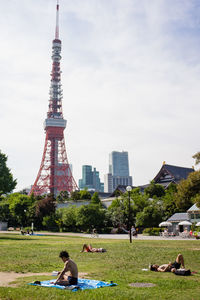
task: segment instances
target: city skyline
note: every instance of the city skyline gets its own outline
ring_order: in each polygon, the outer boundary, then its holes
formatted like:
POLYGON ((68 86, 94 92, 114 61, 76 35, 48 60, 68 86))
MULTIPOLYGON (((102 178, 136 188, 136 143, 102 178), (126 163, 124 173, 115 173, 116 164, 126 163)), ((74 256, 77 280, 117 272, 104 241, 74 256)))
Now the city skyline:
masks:
MULTIPOLYGON (((60 34, 62 41, 62 57, 63 111, 68 123, 65 136, 69 163, 73 165, 73 172, 76 182, 81 178, 81 165, 95 165, 102 177, 107 171, 108 155, 112 150, 121 151, 126 150, 129 154, 129 168, 135 185, 141 185, 147 183, 154 177, 164 161, 169 164, 186 167, 194 165, 192 155, 199 151, 197 122, 200 106, 200 50, 199 36, 200 25, 198 19, 200 8, 198 1, 181 1, 176 0, 162 1, 131 0, 119 1, 76 0, 72 2, 68 1, 60 1, 61 12, 60 17, 60 34)), ((16 190, 32 185, 37 174, 44 145, 44 132, 42 126, 47 111, 51 62, 51 43, 53 39, 56 0, 20 0, 2 1, 0 7, 2 12, 0 29, 2 41, 0 60, 1 64, 1 89, 2 93, 0 119, 1 135, 0 150, 8 156, 8 165, 18 182, 16 190)))

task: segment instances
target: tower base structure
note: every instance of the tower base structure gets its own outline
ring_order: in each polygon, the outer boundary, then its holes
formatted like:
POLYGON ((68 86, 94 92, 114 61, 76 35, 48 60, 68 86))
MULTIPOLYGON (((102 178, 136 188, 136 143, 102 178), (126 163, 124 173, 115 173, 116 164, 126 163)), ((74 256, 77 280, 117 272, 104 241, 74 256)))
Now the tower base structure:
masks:
POLYGON ((48 194, 51 193, 56 197, 61 191, 67 191, 70 193, 78 188, 78 187, 73 177, 72 172, 70 166, 68 162, 63 131, 65 127, 66 121, 62 119, 52 120, 47 119, 45 122, 46 136, 44 150, 42 160, 38 174, 30 193, 34 193, 36 195, 48 194), (52 125, 56 122, 59 127, 53 126, 49 126, 50 124, 52 125), (63 127, 62 126, 60 122, 61 120, 63 127))

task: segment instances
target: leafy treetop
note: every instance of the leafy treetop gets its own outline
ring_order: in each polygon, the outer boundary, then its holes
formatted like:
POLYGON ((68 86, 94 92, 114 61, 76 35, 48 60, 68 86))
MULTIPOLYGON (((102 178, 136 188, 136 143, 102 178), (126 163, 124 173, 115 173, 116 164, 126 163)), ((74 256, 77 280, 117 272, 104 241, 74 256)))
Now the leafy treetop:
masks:
POLYGON ((160 184, 157 184, 153 181, 151 181, 149 186, 144 190, 146 194, 148 194, 150 198, 153 198, 154 196, 161 197, 165 195, 165 191, 164 187, 160 184))
POLYGON ((199 164, 200 162, 200 152, 198 152, 192 156, 195 160, 195 165, 199 164))
POLYGON ((7 156, 1 152, 1 149, 0 152, 0 196, 4 194, 10 193, 15 187, 17 183, 16 179, 14 180, 9 168, 8 169, 6 162, 7 164, 7 156))

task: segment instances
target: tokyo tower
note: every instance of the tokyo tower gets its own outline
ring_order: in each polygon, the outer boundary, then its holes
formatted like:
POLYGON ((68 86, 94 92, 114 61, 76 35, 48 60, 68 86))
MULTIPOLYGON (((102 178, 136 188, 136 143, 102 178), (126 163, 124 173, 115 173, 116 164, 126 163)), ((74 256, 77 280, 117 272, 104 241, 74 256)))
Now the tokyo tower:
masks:
POLYGON ((63 118, 62 105, 61 71, 60 69, 61 51, 61 41, 59 38, 59 0, 57 0, 56 11, 56 23, 55 38, 52 43, 52 69, 51 76, 50 95, 47 116, 44 122, 44 128, 46 135, 45 143, 42 160, 38 174, 34 184, 31 189, 30 193, 34 193, 36 195, 46 194, 50 193, 56 196, 62 191, 66 191, 71 192, 78 189, 77 185, 72 175, 71 169, 67 158, 66 147, 65 149, 64 131, 67 121, 63 118))

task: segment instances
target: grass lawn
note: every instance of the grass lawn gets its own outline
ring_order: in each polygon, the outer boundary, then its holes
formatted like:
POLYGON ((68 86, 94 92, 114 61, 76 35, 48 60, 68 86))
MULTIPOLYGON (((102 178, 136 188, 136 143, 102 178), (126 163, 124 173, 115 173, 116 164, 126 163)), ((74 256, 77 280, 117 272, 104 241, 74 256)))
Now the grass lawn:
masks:
POLYGON ((18 234, 0 234, 0 272, 14 271, 17 272, 31 272, 35 273, 48 272, 62 269, 63 264, 58 255, 61 250, 67 250, 72 258, 77 264, 80 272, 84 272, 88 273, 88 278, 116 282, 118 286, 99 289, 74 292, 61 290, 52 288, 46 288, 31 286, 26 283, 38 280, 52 279, 54 277, 48 276, 38 276, 18 278, 16 282, 16 287, 0 287, 0 299, 17 299, 15 300, 25 299, 29 300, 34 299, 55 299, 93 299, 177 299, 181 300, 186 299, 200 299, 200 240, 177 240, 162 241, 138 240, 134 239, 131 245, 128 240, 93 239, 91 244, 95 247, 102 247, 107 249, 107 253, 80 253, 83 243, 91 243, 91 239, 85 239, 77 237, 57 236, 22 236, 18 234), (160 264, 175 260, 178 253, 182 253, 185 260, 185 266, 193 271, 197 271, 197 274, 190 276, 177 276, 171 273, 159 273, 141 270, 148 267, 149 263, 156 263, 160 264), (156 286, 147 288, 141 287, 132 287, 128 284, 137 282, 142 283, 152 283, 156 286))

